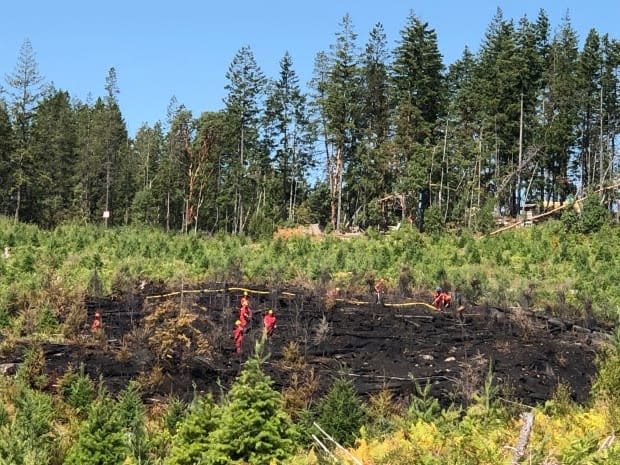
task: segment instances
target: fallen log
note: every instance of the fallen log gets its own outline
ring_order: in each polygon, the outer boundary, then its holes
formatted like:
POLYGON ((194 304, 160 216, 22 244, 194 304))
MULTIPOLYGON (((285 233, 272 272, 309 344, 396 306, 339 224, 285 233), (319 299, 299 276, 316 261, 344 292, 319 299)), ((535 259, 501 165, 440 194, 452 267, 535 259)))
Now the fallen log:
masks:
POLYGON ((511 465, 517 465, 523 456, 528 443, 533 425, 534 420, 534 416, 532 412, 524 412, 521 416, 524 422, 520 432, 518 443, 514 449, 511 465))

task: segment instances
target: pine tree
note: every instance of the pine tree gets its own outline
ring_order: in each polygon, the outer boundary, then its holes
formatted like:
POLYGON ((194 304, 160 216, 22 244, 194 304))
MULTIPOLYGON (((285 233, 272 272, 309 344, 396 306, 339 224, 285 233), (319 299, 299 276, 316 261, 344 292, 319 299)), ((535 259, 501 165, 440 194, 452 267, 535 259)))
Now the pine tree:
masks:
POLYGON ((513 22, 503 19, 503 12, 499 8, 489 27, 481 51, 477 79, 479 83, 480 97, 484 105, 483 111, 486 125, 485 131, 490 135, 490 156, 493 160, 493 181, 497 187, 495 194, 501 210, 514 215, 518 214, 517 191, 514 181, 518 168, 519 133, 521 112, 520 107, 522 88, 521 74, 523 65, 522 60, 518 53, 517 39, 513 22))
POLYGON ((280 63, 280 72, 279 77, 273 84, 266 101, 265 124, 268 135, 267 139, 271 153, 277 181, 273 187, 275 192, 280 194, 273 200, 279 204, 279 217, 284 220, 295 221, 295 210, 302 197, 306 174, 314 164, 313 155, 314 134, 307 110, 306 97, 302 92, 299 83, 299 79, 293 68, 292 57, 286 52, 280 63))
POLYGON ((31 182, 30 178, 32 158, 31 147, 31 135, 32 119, 37 102, 41 95, 43 78, 38 71, 38 66, 30 39, 25 39, 20 49, 20 54, 15 68, 12 74, 7 76, 7 82, 12 90, 8 93, 11 99, 10 106, 15 132, 15 140, 16 146, 10 161, 11 177, 12 181, 10 188, 11 197, 15 199, 13 207, 15 222, 20 220, 20 210, 25 189, 31 182))
POLYGON ((142 463, 145 461, 148 444, 144 423, 145 419, 145 410, 138 385, 135 381, 131 381, 121 393, 116 406, 120 423, 125 432, 124 436, 126 444, 137 463, 142 463))
POLYGON ((360 133, 361 141, 354 153, 345 176, 347 195, 353 202, 350 207, 352 223, 365 227, 371 224, 377 224, 379 219, 373 216, 373 206, 379 198, 392 191, 393 178, 390 168, 389 150, 387 149, 389 134, 389 100, 388 55, 386 36, 382 24, 378 23, 372 28, 361 59, 361 85, 363 89, 361 96, 360 133))
POLYGON ((601 40, 603 56, 603 67, 601 79, 601 105, 602 119, 600 127, 600 166, 599 170, 601 188, 605 183, 612 182, 616 177, 618 168, 613 161, 615 157, 617 141, 617 135, 620 129, 620 40, 610 38, 606 33, 601 40))
POLYGON ((160 210, 160 204, 163 204, 165 196, 163 191, 157 189, 157 182, 158 168, 163 163, 164 153, 164 137, 161 123, 157 122, 152 128, 145 124, 139 128, 133 140, 132 147, 137 164, 136 168, 137 192, 133 199, 131 209, 132 221, 142 224, 153 225, 163 225, 164 216, 160 210))
POLYGON ((322 98, 317 102, 321 107, 321 115, 324 120, 324 129, 325 143, 328 147, 326 163, 328 181, 331 195, 331 210, 330 219, 334 229, 339 230, 343 222, 343 203, 344 180, 351 163, 355 163, 355 154, 360 140, 361 96, 361 73, 357 40, 351 17, 347 13, 340 22, 341 29, 336 35, 336 42, 332 45, 323 70, 327 73, 321 84, 322 98))
POLYGON ((123 427, 114 402, 104 394, 100 394, 98 400, 91 405, 88 417, 81 426, 78 436, 68 452, 65 461, 65 465, 118 465, 126 459, 130 452, 125 442, 123 427))
POLYGON ((235 55, 226 75, 229 82, 225 87, 228 92, 225 102, 227 115, 230 119, 230 125, 235 131, 232 135, 236 145, 234 155, 228 157, 226 171, 227 178, 222 181, 229 187, 234 201, 232 215, 234 221, 231 232, 240 233, 244 231, 248 223, 249 217, 252 213, 252 207, 260 208, 260 201, 263 197, 261 190, 261 182, 265 181, 268 162, 266 155, 259 143, 259 120, 262 109, 261 105, 265 90, 266 80, 262 71, 256 62, 253 52, 249 46, 244 46, 235 55))
POLYGON ((601 113, 600 103, 601 85, 601 76, 603 61, 600 38, 596 30, 591 29, 585 41, 583 50, 579 56, 578 65, 578 87, 580 91, 579 105, 580 109, 580 120, 578 129, 579 139, 579 152, 575 161, 575 167, 578 171, 583 189, 593 185, 599 180, 597 173, 599 165, 597 161, 599 153, 599 132, 601 113))
POLYGON ((542 180, 535 184, 539 192, 539 197, 544 200, 564 201, 574 188, 569 178, 569 168, 574 148, 578 118, 578 100, 577 65, 578 53, 576 33, 572 27, 568 16, 566 16, 561 27, 552 40, 549 49, 548 60, 544 74, 545 85, 542 96, 542 108, 540 109, 541 131, 544 135, 544 141, 541 145, 543 154, 541 161, 542 180))
MULTIPOLYGON (((128 224, 131 203, 137 190, 138 182, 136 176, 135 161, 130 150, 127 129, 118 102, 117 96, 120 92, 118 88, 116 71, 113 66, 107 73, 105 89, 107 94, 105 98, 105 128, 104 135, 105 147, 101 153, 105 162, 105 210, 110 212, 110 221, 115 225, 128 224), (110 210, 114 208, 114 215, 110 210)), ((104 217, 104 224, 108 225, 108 219, 104 217)))
POLYGON ((367 413, 365 408, 361 401, 358 397, 352 382, 347 378, 340 376, 331 387, 328 393, 319 403, 317 407, 317 421, 319 425, 333 437, 336 441, 345 446, 352 445, 366 419, 367 413))
POLYGON ((166 465, 192 465, 196 463, 200 463, 201 457, 209 451, 212 446, 212 439, 210 435, 217 429, 220 424, 221 418, 220 408, 215 404, 211 395, 196 397, 190 407, 188 415, 177 425, 177 430, 173 440, 170 455, 166 461, 166 465))
POLYGON ((261 369, 261 364, 264 360, 261 347, 257 346, 256 355, 247 361, 242 372, 231 388, 228 402, 223 406, 219 428, 211 434, 211 447, 203 456, 203 463, 210 465, 222 465, 230 463, 247 463, 251 465, 268 465, 273 462, 280 463, 290 457, 295 449, 297 433, 289 416, 284 410, 281 396, 273 387, 273 382, 261 369))
POLYGON ((434 156, 439 133, 438 123, 445 113, 445 81, 443 75, 444 68, 438 46, 436 32, 426 23, 411 12, 407 19, 407 23, 401 31, 399 43, 395 49, 391 72, 394 111, 393 118, 394 136, 393 163, 398 179, 395 190, 400 193, 415 197, 415 204, 421 206, 418 214, 419 226, 423 227, 423 212, 430 202, 432 184, 440 178, 440 164, 435 162, 434 156))
POLYGON ((13 131, 11 126, 8 112, 4 101, 0 98, 0 214, 9 215, 10 204, 9 197, 11 171, 10 166, 11 155, 13 151, 14 139, 13 131))
POLYGON ((49 463, 55 454, 56 442, 53 432, 54 409, 52 403, 52 398, 47 394, 19 385, 13 401, 15 408, 15 416, 10 424, 0 426, 0 464, 25 465, 39 463, 49 463))
POLYGON ((30 212, 30 216, 38 223, 46 227, 53 227, 62 222, 70 219, 75 212, 74 188, 77 183, 77 139, 75 114, 70 102, 70 97, 67 92, 52 90, 41 100, 34 115, 32 128, 33 178, 28 190, 33 193, 29 203, 23 205, 24 212, 30 212))

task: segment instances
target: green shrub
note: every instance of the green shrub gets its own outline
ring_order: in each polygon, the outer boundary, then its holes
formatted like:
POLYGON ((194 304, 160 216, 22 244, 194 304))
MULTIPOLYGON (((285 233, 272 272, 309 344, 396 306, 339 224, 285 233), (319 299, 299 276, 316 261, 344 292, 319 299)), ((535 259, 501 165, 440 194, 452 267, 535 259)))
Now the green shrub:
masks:
POLYGON ((76 409, 78 413, 87 412, 94 398, 95 392, 95 386, 92 380, 84 371, 84 364, 80 365, 79 373, 77 373, 70 367, 61 379, 59 385, 60 392, 65 402, 72 407, 76 409))
POLYGON ((70 448, 65 461, 65 465, 115 465, 122 464, 129 455, 129 449, 125 442, 125 433, 113 401, 105 395, 100 395, 96 402, 91 405, 88 416, 81 426, 77 439, 70 448))
POLYGON ((326 396, 320 400, 317 406, 317 421, 319 425, 333 437, 336 441, 345 446, 352 445, 355 439, 360 434, 360 429, 367 419, 367 410, 357 395, 352 381, 343 375, 334 382, 326 396))

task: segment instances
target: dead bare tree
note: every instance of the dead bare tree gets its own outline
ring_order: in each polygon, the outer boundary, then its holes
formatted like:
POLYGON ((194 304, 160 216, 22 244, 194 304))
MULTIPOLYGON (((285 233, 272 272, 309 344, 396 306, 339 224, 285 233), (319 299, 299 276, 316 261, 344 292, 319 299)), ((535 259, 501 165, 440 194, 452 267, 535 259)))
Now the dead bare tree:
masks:
POLYGON ((183 135, 183 142, 188 161, 187 167, 188 183, 188 191, 186 199, 186 219, 184 227, 187 233, 187 227, 193 220, 194 224, 194 231, 197 231, 200 207, 204 204, 204 192, 207 181, 213 173, 213 167, 208 171, 209 161, 215 141, 215 137, 213 133, 208 127, 203 130, 201 143, 199 149, 195 150, 191 143, 189 131, 186 129, 183 135))

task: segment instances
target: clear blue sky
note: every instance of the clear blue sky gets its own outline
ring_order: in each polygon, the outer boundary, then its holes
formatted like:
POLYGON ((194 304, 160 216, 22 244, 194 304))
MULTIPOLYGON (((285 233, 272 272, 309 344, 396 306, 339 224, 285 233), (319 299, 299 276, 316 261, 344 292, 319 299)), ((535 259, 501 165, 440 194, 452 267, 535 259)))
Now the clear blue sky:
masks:
POLYGON ((345 13, 350 13, 360 47, 366 42, 370 30, 378 21, 383 24, 391 50, 411 10, 436 30, 440 49, 446 66, 459 58, 465 45, 476 52, 498 7, 503 10, 504 18, 517 20, 524 15, 534 21, 541 7, 547 12, 553 29, 557 29, 567 11, 582 42, 591 28, 620 40, 620 0, 520 1, 501 2, 482 0, 457 1, 431 0, 406 1, 398 0, 204 0, 148 1, 29 0, 2 2, 0 25, 0 83, 6 88, 5 76, 13 71, 24 39, 30 38, 42 77, 84 102, 89 93, 95 98, 104 94, 105 79, 111 67, 115 67, 120 91, 119 100, 131 137, 142 123, 165 121, 168 103, 173 95, 197 116, 203 111, 222 109, 226 83, 225 75, 235 53, 244 45, 249 45, 266 77, 277 78, 279 61, 287 50, 292 56, 295 69, 303 85, 311 78, 314 58, 317 52, 328 49, 340 28, 339 24, 345 13))

